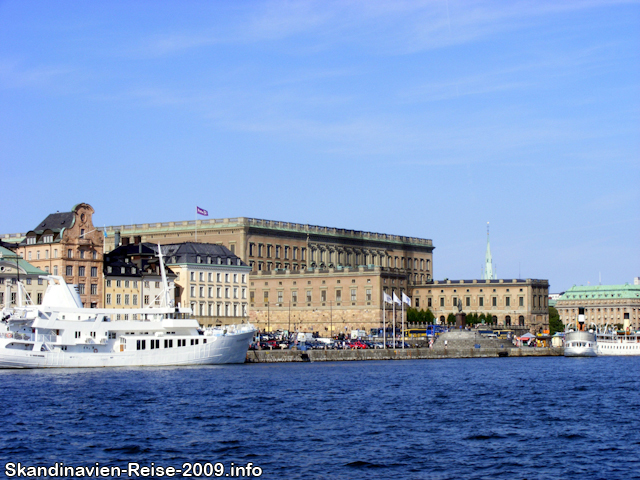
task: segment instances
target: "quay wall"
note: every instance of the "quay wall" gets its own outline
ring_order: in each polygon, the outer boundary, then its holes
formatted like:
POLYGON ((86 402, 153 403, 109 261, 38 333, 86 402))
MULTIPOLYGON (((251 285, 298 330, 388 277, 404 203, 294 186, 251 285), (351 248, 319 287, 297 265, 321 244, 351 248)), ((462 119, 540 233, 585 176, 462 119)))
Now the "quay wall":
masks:
POLYGON ((491 358, 504 356, 513 357, 540 356, 564 356, 564 348, 528 348, 446 348, 431 348, 391 349, 315 350, 302 351, 298 350, 250 350, 247 354, 247 363, 312 362, 335 361, 397 360, 460 358, 491 358))

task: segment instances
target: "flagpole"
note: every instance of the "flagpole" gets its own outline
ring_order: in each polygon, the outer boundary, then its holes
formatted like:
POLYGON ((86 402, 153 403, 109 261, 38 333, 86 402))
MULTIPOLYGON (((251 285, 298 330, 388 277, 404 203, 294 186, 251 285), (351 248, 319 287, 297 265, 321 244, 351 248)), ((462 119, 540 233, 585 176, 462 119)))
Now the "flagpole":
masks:
POLYGON ((195 243, 197 243, 197 225, 198 211, 198 207, 196 207, 195 227, 195 243))
POLYGON ((401 305, 402 309, 401 315, 402 323, 402 346, 403 350, 405 348, 404 345, 405 338, 404 333, 404 298, 401 305))
MULTIPOLYGON (((392 306, 393 310, 392 318, 393 324, 393 347, 395 350, 396 344, 396 333, 395 328, 396 324, 395 309, 395 298, 393 298, 393 302, 392 306)), ((395 296, 395 291, 394 294, 395 296)))
POLYGON ((383 292, 383 349, 386 349, 386 320, 385 309, 386 301, 384 295, 384 290, 383 292))

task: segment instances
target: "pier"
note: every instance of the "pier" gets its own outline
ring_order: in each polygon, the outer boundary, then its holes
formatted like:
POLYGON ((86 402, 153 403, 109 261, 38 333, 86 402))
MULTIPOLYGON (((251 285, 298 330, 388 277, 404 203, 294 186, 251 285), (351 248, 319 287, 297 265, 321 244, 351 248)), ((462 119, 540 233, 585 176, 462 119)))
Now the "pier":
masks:
POLYGON ((343 361, 393 360, 437 359, 456 358, 484 358, 507 357, 558 356, 564 356, 564 349, 553 347, 548 348, 514 347, 500 348, 424 348, 390 349, 316 350, 301 351, 297 350, 248 350, 246 363, 314 362, 343 361))

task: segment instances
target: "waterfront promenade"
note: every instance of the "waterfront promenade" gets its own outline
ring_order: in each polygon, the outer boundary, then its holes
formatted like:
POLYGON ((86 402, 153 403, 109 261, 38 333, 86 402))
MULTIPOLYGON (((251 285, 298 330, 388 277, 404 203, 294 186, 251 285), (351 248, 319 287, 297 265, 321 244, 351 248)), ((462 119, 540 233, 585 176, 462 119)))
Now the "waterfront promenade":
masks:
POLYGON ((247 354, 247 363, 315 362, 338 361, 394 360, 465 358, 525 357, 540 356, 564 356, 564 351, 563 347, 556 348, 506 347, 502 348, 421 348, 395 349, 311 350, 304 351, 296 350, 250 350, 247 354))

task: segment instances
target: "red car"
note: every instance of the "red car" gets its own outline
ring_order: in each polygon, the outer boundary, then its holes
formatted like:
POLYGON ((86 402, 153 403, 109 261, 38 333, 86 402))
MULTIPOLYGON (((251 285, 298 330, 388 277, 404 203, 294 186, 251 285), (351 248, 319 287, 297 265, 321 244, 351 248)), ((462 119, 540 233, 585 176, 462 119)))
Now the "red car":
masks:
POLYGON ((353 349, 366 349, 368 348, 367 345, 362 342, 358 340, 357 340, 350 342, 350 348, 353 349))

